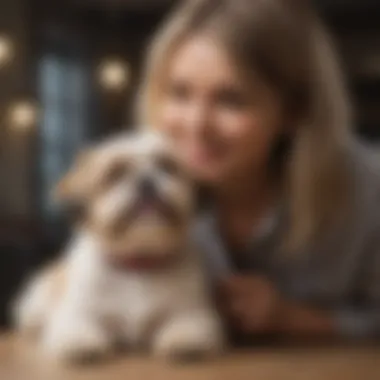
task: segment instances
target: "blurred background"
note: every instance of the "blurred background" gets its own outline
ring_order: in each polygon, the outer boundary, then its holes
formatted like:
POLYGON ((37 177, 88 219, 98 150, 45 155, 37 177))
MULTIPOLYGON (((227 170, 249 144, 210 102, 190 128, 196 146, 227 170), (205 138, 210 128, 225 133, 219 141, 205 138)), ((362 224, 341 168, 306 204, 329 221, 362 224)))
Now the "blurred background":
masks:
MULTIPOLYGON (((0 5, 0 327, 7 324, 6 308, 10 298, 25 275, 43 262, 56 256, 67 235, 67 222, 49 198, 49 191, 69 166, 77 151, 90 142, 125 128, 132 128, 133 103, 147 45, 152 33, 177 0, 1 0, 0 5)), ((336 40, 351 90, 356 113, 356 129, 358 136, 375 145, 380 137, 380 0, 313 0, 336 40)))

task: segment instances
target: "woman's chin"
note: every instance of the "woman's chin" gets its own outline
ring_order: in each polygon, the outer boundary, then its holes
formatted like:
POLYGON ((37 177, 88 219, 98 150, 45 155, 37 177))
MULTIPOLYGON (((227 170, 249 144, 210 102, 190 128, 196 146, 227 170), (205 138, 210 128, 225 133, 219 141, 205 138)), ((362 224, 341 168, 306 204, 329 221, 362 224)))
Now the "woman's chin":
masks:
POLYGON ((196 181, 205 186, 216 189, 220 189, 225 187, 229 187, 231 184, 235 184, 237 180, 239 181, 246 176, 240 173, 245 173, 239 167, 233 166, 235 167, 223 165, 219 166, 214 166, 199 168, 193 171, 194 177, 196 181))
POLYGON ((224 182, 225 176, 224 171, 219 169, 220 168, 210 168, 204 167, 202 168, 194 169, 193 174, 194 172, 195 179, 200 183, 206 186, 215 187, 213 186, 218 186, 224 182))

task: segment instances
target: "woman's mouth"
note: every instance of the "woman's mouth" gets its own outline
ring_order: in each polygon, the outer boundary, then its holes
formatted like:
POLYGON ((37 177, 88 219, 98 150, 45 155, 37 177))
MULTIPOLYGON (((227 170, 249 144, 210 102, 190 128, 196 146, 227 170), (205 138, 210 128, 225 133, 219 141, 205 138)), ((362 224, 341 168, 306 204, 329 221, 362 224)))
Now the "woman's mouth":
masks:
POLYGON ((226 151, 220 147, 208 147, 206 148, 197 148, 189 149, 188 154, 188 160, 190 165, 195 166, 199 166, 208 165, 216 163, 222 159, 226 151))

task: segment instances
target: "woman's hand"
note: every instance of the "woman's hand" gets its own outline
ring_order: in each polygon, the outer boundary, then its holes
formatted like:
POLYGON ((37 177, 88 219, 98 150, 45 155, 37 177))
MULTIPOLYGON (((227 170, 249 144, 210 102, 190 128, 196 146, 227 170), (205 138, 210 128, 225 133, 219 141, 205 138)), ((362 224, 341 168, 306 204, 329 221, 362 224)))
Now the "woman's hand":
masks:
POLYGON ((242 332, 253 334, 271 333, 275 330, 278 323, 280 308, 282 300, 276 288, 265 278, 261 276, 231 276, 220 283, 220 304, 222 311, 233 327, 242 332))
POLYGON ((326 312, 314 309, 285 299, 270 281, 266 277, 254 275, 245 276, 232 276, 222 281, 220 285, 220 303, 221 311, 232 325, 232 327, 243 333, 256 335, 269 334, 276 334, 295 337, 309 337, 311 336, 330 337, 334 335, 334 331, 332 319, 326 312))

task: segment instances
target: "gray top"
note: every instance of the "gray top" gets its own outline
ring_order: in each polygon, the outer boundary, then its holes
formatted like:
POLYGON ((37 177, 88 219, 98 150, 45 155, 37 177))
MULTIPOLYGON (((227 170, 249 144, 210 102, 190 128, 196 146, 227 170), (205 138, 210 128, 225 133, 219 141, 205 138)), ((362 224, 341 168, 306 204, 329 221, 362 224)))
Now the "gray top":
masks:
MULTIPOLYGON (((255 228, 249 248, 244 254, 241 270, 264 274, 274 281, 282 292, 292 299, 303 300, 320 307, 324 307, 331 311, 335 317, 337 327, 344 337, 372 337, 380 335, 380 157, 362 145, 356 144, 348 149, 350 156, 355 195, 354 201, 352 205, 353 217, 325 234, 321 239, 309 243, 297 260, 280 260, 276 254, 281 233, 281 226, 286 222, 286 218, 282 218, 280 210, 275 210, 264 220, 259 229, 255 228)), ((204 253, 211 278, 215 279, 238 270, 232 263, 218 230, 213 214, 209 212, 200 217, 195 229, 195 240, 204 253)))

